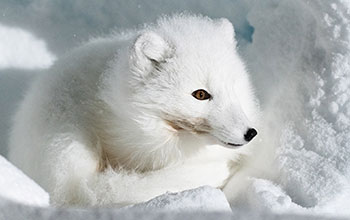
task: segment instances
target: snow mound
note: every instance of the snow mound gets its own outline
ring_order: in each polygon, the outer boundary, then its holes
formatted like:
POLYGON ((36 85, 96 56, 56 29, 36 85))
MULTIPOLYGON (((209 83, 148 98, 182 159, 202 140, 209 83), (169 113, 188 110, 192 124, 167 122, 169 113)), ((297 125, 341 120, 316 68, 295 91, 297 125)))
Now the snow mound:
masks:
MULTIPOLYGON (((272 152, 278 151, 276 157, 270 158, 262 152, 264 161, 272 161, 270 170, 277 167, 277 176, 265 177, 271 181, 256 180, 253 184, 254 197, 261 204, 274 211, 294 212, 299 209, 311 213, 319 213, 350 216, 350 211, 348 203, 350 182, 350 111, 350 10, 348 1, 282 1, 272 0, 267 3, 263 1, 258 1, 253 4, 247 19, 254 28, 253 42, 244 49, 244 53, 247 60, 248 66, 252 73, 263 110, 265 130, 262 135, 263 151, 272 152)), ((253 199, 252 206, 256 205, 253 199)))
POLYGON ((48 68, 53 62, 56 59, 54 55, 49 52, 44 41, 38 39, 28 32, 24 30, 17 28, 7 27, 0 24, 0 69, 11 68, 22 68, 26 69, 43 68, 48 68))
POLYGON ((97 219, 101 220, 120 219, 127 220, 142 219, 146 220, 157 219, 165 219, 163 220, 178 219, 205 220, 229 220, 233 219, 242 220, 272 219, 287 220, 295 219, 316 220, 340 220, 343 218, 333 217, 328 217, 317 215, 304 214, 304 215, 289 213, 291 214, 278 214, 270 212, 266 210, 235 210, 235 212, 209 212, 190 210, 179 212, 174 211, 146 210, 132 209, 134 208, 126 209, 102 208, 79 209, 67 208, 63 209, 54 207, 45 207, 47 208, 29 206, 7 200, 0 196, 0 220, 18 220, 22 219, 29 220, 50 220, 48 219, 63 220, 71 219, 78 220, 93 220, 97 219))
POLYGON ((249 202, 255 209, 260 211, 265 210, 269 210, 275 213, 281 213, 290 212, 299 213, 303 213, 303 208, 295 204, 291 199, 281 188, 270 181, 262 179, 253 179, 253 183, 248 191, 249 202))
POLYGON ((0 157, 0 197, 3 197, 7 199, 28 205, 38 206, 42 206, 44 207, 49 205, 49 196, 47 192, 46 192, 38 185, 21 171, 1 156, 0 157))
POLYGON ((212 211, 221 212, 231 212, 230 206, 225 196, 221 190, 208 186, 204 186, 198 188, 177 193, 167 193, 163 195, 157 197, 147 202, 127 207, 126 208, 134 210, 143 211, 150 211, 154 210, 161 211, 174 211, 178 212, 183 211, 199 211, 208 212, 212 211))

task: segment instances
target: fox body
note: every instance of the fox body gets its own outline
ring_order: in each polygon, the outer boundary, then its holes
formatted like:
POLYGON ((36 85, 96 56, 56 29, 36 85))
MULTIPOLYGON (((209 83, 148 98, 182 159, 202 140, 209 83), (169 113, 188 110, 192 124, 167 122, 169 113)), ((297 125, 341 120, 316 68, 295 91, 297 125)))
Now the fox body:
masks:
POLYGON ((52 203, 56 205, 72 205, 85 206, 106 205, 121 206, 142 202, 169 191, 175 192, 206 185, 223 188, 229 179, 234 177, 241 166, 242 157, 252 149, 249 145, 241 147, 249 142, 257 133, 255 128, 258 118, 258 106, 245 67, 236 50, 233 25, 226 19, 213 20, 206 17, 180 14, 169 17, 162 17, 155 23, 125 34, 115 34, 108 37, 94 39, 67 54, 57 61, 49 71, 36 80, 23 101, 14 119, 14 124, 10 141, 10 160, 35 180, 50 193, 52 203))

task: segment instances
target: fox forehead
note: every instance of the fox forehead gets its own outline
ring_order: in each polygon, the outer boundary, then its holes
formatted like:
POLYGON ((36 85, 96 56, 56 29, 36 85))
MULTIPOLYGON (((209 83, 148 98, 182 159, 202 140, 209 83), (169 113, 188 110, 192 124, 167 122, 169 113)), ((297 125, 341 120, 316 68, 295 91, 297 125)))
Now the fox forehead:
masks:
POLYGON ((194 69, 187 69, 178 73, 178 76, 174 77, 174 81, 177 81, 175 90, 177 90, 181 92, 185 92, 189 93, 189 94, 198 89, 203 89, 210 93, 214 93, 210 95, 214 95, 216 93, 234 93, 235 91, 234 86, 239 76, 234 69, 232 70, 221 70, 209 68, 201 67, 194 69))
POLYGON ((210 54, 206 54, 196 51, 195 54, 188 53, 183 55, 174 57, 161 67, 164 67, 163 71, 167 72, 173 78, 177 77, 184 83, 198 84, 204 86, 209 86, 209 84, 214 84, 214 85, 218 83, 222 84, 224 82, 231 83, 239 76, 239 72, 244 71, 244 69, 241 62, 237 62, 233 54, 229 55, 215 56, 210 54))

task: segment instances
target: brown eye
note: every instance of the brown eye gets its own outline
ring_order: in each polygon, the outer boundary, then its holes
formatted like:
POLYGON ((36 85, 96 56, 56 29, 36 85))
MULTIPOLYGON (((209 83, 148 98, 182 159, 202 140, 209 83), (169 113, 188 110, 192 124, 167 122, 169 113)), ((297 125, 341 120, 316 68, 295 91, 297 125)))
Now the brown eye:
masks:
POLYGON ((201 89, 194 91, 192 94, 192 96, 199 100, 206 100, 211 98, 211 95, 206 91, 202 89, 201 89))

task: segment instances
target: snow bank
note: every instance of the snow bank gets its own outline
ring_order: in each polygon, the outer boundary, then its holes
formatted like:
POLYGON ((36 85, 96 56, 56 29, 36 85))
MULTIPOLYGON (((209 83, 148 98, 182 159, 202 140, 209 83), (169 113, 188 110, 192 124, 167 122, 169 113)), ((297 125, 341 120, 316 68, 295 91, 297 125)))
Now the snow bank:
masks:
POLYGON ((46 192, 32 180, 28 177, 21 171, 0 155, 0 197, 16 202, 22 203, 27 205, 40 206, 49 206, 49 196, 47 192, 46 192))
POLYGON ((262 102, 265 130, 261 138, 264 144, 262 150, 263 159, 267 161, 273 161, 270 168, 277 167, 277 174, 269 178, 274 184, 260 180, 253 183, 257 201, 274 211, 294 212, 301 209, 308 212, 350 216, 350 207, 348 202, 350 182, 350 121, 350 51, 349 38, 350 24, 349 3, 345 1, 281 1, 255 1, 246 18, 254 28, 253 42, 243 49, 249 68, 253 74, 258 94, 262 102), (277 150, 277 158, 268 158, 268 154, 264 155, 264 151, 270 152, 277 150))
POLYGON ((28 32, 18 28, 7 27, 0 24, 0 69, 11 68, 23 68, 27 69, 42 68, 46 68, 53 64, 54 59, 55 61, 55 56, 50 52, 47 49, 44 41, 38 39, 28 32))
POLYGON ((331 218, 324 217, 317 215, 312 216, 307 214, 303 215, 293 214, 276 214, 265 211, 261 211, 237 210, 233 213, 225 212, 194 212, 193 210, 184 212, 167 211, 165 212, 152 210, 144 211, 129 209, 120 210, 111 208, 92 208, 87 210, 83 209, 64 209, 51 207, 45 208, 40 208, 7 201, 0 197, 0 220, 17 220, 21 219, 30 220, 50 220, 48 219, 63 220, 71 219, 78 220, 93 220, 97 219, 101 220, 118 219, 129 220, 142 219, 146 220, 157 219, 176 219, 207 220, 229 220, 233 219, 242 220, 270 219, 289 220, 294 219, 317 220, 341 220, 342 218, 333 217, 331 218))

